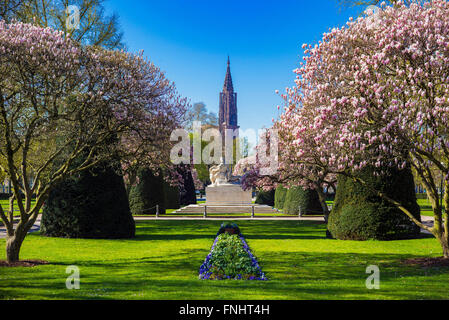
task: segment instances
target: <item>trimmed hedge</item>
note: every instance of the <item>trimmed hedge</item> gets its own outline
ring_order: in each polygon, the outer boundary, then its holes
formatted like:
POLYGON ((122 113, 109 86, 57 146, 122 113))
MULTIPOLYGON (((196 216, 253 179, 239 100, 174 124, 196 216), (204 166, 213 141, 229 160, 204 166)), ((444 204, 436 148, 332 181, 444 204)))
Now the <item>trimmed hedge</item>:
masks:
POLYGON ((260 191, 259 191, 256 198, 255 203, 261 205, 267 205, 271 207, 274 207, 274 203, 275 199, 274 200, 275 194, 275 190, 268 191, 264 191, 262 190, 260 191))
POLYGON ((318 194, 315 190, 307 189, 297 186, 296 187, 292 187, 288 190, 286 195, 283 209, 284 213, 294 215, 298 215, 300 206, 304 216, 305 215, 318 215, 323 214, 323 210, 320 203, 319 199, 318 194))
POLYGON ((135 223, 130 211, 123 177, 119 175, 107 164, 81 173, 77 176, 66 180, 60 183, 52 189, 43 209, 41 228, 41 233, 46 236, 53 237, 82 238, 99 238, 106 239, 133 238, 135 234, 135 223))
POLYGON ((197 200, 195 187, 193 178, 191 172, 191 170, 184 166, 179 166, 177 172, 181 174, 184 181, 184 184, 180 191, 180 202, 181 206, 185 206, 193 204, 197 204, 197 200))
POLYGON ((179 209, 180 207, 180 196, 179 187, 174 187, 172 186, 168 183, 164 181, 164 198, 165 208, 168 209, 179 209))
POLYGON ((130 188, 129 195, 129 203, 131 211, 133 215, 147 215, 156 214, 156 205, 159 205, 159 214, 165 214, 166 210, 165 204, 164 187, 164 181, 162 173, 155 175, 150 169, 142 168, 138 170, 137 176, 138 178, 138 183, 130 188))
MULTIPOLYGON (((420 234, 420 229, 402 212, 393 205, 379 197, 376 193, 346 177, 340 176, 338 180, 338 187, 333 209, 330 214, 328 228, 334 238, 345 240, 366 240, 370 239, 381 240, 401 239, 415 237, 420 234)), ((420 208, 416 200, 414 180, 410 168, 401 171, 392 169, 382 178, 374 176, 372 169, 365 169, 360 175, 361 179, 368 182, 372 187, 386 194, 393 199, 403 204, 416 218, 420 220, 420 208)))
POLYGON ((276 190, 275 193, 275 203, 274 205, 276 209, 281 210, 284 208, 284 205, 288 189, 281 185, 279 185, 276 190))
POLYGON ((139 183, 135 186, 131 186, 129 190, 129 199, 131 210, 134 215, 148 215, 156 213, 156 205, 159 205, 159 214, 165 214, 167 209, 178 209, 184 205, 196 204, 196 196, 193 178, 190 170, 184 166, 179 166, 177 170, 184 180, 184 185, 177 187, 172 187, 169 183, 165 181, 162 174, 156 175, 148 169, 139 169, 137 176, 139 183))

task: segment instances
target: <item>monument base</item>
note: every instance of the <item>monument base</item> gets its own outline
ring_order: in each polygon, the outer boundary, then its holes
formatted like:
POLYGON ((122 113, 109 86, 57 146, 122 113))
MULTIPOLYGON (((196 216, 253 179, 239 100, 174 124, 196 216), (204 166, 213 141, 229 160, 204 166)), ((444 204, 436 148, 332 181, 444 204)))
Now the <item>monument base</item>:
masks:
POLYGON ((222 184, 224 185, 212 186, 206 187, 206 206, 217 205, 225 206, 230 205, 252 205, 252 190, 244 191, 240 185, 234 184, 222 184))

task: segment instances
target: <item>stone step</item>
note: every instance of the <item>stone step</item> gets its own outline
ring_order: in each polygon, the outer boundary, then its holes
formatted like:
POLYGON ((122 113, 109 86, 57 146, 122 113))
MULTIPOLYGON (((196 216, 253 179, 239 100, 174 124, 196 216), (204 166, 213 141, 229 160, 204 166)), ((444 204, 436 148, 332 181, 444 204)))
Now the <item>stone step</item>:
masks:
MULTIPOLYGON (((251 213, 252 211, 251 206, 207 206, 207 213, 210 214, 218 213, 219 214, 244 213, 251 213)), ((194 214, 203 214, 205 206, 203 205, 189 205, 191 206, 184 207, 180 209, 175 212, 177 214, 187 214, 185 213, 194 214)), ((255 205, 254 210, 255 214, 260 213, 277 214, 280 212, 272 207, 260 205, 255 205)))

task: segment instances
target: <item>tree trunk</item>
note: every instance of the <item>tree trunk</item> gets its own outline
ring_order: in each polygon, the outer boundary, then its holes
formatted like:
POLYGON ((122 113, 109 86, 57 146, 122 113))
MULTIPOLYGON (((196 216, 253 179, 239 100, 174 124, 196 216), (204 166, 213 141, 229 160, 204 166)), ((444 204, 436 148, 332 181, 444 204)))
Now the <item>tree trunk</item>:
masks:
POLYGON ((449 259, 449 245, 447 239, 444 241, 443 239, 442 243, 443 251, 443 255, 445 259, 449 259))
POLYGON ((443 204, 442 213, 443 226, 442 235, 442 241, 439 242, 442 244, 444 258, 449 259, 449 216, 448 212, 449 208, 449 184, 447 180, 446 180, 443 188, 444 188, 443 204))
POLYGON ((326 196, 322 188, 321 187, 317 187, 315 190, 317 191, 319 199, 319 201, 323 210, 324 218, 326 223, 328 223, 329 214, 330 214, 328 206, 326 200, 326 196))
POLYGON ((10 263, 18 262, 19 260, 19 255, 21 247, 25 237, 21 234, 23 233, 18 230, 16 230, 14 235, 12 236, 8 236, 6 240, 6 252, 7 262, 10 263))

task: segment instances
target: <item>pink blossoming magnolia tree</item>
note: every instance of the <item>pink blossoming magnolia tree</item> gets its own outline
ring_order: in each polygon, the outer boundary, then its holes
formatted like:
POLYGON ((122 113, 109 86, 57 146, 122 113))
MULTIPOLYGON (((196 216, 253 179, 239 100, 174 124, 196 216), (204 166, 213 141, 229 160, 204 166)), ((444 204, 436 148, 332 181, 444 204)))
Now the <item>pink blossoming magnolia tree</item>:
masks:
MULTIPOLYGON (((310 128, 302 126, 308 122, 307 110, 303 109, 299 113, 290 100, 291 108, 286 108, 285 112, 278 121, 274 123, 273 127, 277 132, 279 136, 277 140, 279 151, 279 164, 275 174, 271 175, 261 175, 261 169, 264 165, 257 156, 251 161, 255 164, 250 165, 246 165, 247 169, 242 178, 242 185, 245 190, 254 187, 268 191, 276 188, 282 184, 288 188, 295 186, 299 186, 307 189, 312 189, 317 191, 322 209, 327 220, 329 214, 329 210, 326 201, 325 187, 334 186, 336 182, 336 175, 330 171, 333 160, 328 152, 330 149, 317 144, 315 140, 315 132, 310 128)), ((240 170, 244 163, 236 165, 236 170, 240 170)))
POLYGON ((449 1, 436 0, 429 3, 412 3, 408 7, 398 2, 393 6, 383 6, 378 13, 352 20, 344 27, 330 30, 315 47, 304 45, 305 53, 304 62, 295 72, 297 76, 294 88, 288 88, 283 96, 288 106, 279 122, 281 141, 280 152, 281 174, 295 173, 293 179, 314 177, 318 181, 330 174, 345 174, 362 183, 355 173, 365 167, 374 167, 377 174, 382 174, 384 168, 393 167, 403 169, 408 163, 424 183, 432 206, 435 219, 434 227, 428 227, 419 221, 398 202, 379 192, 380 196, 394 204, 420 227, 429 231, 440 241, 445 259, 449 257, 449 215, 441 206, 436 173, 445 176, 443 201, 445 209, 449 206, 449 1))
POLYGON ((155 66, 138 55, 90 47, 82 47, 62 33, 49 28, 45 29, 28 24, 0 22, 0 127, 0 172, 11 181, 13 188, 9 211, 4 211, 0 206, 0 216, 7 229, 6 250, 8 262, 18 261, 20 248, 27 233, 35 222, 52 186, 63 179, 111 159, 121 159, 126 169, 141 165, 157 168, 169 163, 169 138, 172 130, 178 125, 180 117, 185 110, 186 101, 178 97, 174 87, 155 66), (14 225, 14 201, 18 206, 19 222, 14 225))

